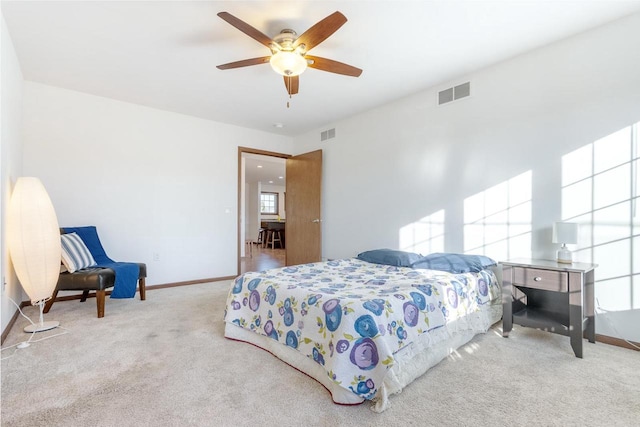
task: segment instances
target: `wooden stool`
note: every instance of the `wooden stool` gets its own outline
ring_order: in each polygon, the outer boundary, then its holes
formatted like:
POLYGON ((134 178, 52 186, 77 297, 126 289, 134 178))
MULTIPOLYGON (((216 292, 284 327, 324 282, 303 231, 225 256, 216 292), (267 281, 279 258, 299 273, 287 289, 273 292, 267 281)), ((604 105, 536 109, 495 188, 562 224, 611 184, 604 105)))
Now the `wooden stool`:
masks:
POLYGON ((258 238, 256 244, 265 246, 266 242, 266 239, 267 229, 263 228, 260 228, 259 231, 258 238))
POLYGON ((245 242, 245 258, 247 255, 247 251, 248 253, 250 258, 252 258, 252 250, 253 244, 251 240, 252 239, 246 239, 245 242), (248 247, 248 252, 247 249, 247 245, 248 247))
POLYGON ((278 242, 280 248, 282 249, 281 232, 278 230, 268 230, 267 241, 267 248, 270 244, 272 249, 275 249, 275 243, 278 242))

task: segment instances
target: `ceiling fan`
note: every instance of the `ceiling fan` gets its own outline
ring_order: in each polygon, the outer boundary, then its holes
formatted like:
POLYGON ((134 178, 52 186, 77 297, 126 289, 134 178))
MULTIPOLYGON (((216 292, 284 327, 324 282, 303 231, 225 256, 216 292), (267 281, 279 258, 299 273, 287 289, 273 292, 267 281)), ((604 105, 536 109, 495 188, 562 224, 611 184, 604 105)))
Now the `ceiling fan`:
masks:
POLYGON ((308 67, 324 71, 355 77, 361 76, 362 70, 353 66, 329 59, 309 55, 306 53, 325 40, 347 22, 347 18, 341 13, 337 11, 315 24, 298 37, 296 32, 290 29, 284 29, 272 39, 255 28, 227 12, 219 12, 218 16, 247 35, 269 48, 272 55, 242 60, 216 66, 219 70, 224 70, 262 64, 269 62, 275 71, 284 76, 284 81, 287 92, 290 96, 298 93, 299 87, 299 75, 308 67))

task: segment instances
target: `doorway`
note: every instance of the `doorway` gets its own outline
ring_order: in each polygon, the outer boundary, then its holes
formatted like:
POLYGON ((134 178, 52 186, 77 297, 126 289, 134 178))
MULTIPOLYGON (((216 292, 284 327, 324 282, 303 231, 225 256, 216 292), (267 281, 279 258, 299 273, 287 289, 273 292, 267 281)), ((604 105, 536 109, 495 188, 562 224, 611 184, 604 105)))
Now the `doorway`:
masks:
MULTIPOLYGON (((294 156, 248 148, 238 147, 238 248, 237 252, 238 266, 238 274, 241 274, 243 256, 248 246, 247 242, 252 241, 255 231, 261 227, 266 219, 267 228, 280 230, 284 254, 284 265, 304 264, 321 261, 321 192, 322 170, 322 149, 294 156), (275 206, 275 201, 262 200, 263 193, 256 189, 255 198, 249 197, 249 200, 260 200, 258 219, 254 221, 254 225, 247 226, 247 189, 245 183, 248 157, 258 155, 264 160, 285 159, 286 169, 281 176, 284 181, 286 193, 282 190, 282 211, 285 215, 284 219, 273 211, 270 219, 265 218, 266 205, 275 206)), ((258 212, 257 205, 253 212, 258 212)), ((278 181, 274 178, 274 184, 278 181)))
POLYGON ((282 234, 287 235, 284 229, 286 224, 285 196, 286 182, 286 160, 290 155, 242 147, 239 147, 238 213, 238 275, 248 271, 257 271, 285 266, 286 260, 286 254, 282 244, 276 243, 267 248, 262 240, 266 238, 266 233, 260 237, 259 230, 266 224, 275 224, 278 228, 282 228, 282 234), (261 215, 261 207, 259 202, 261 193, 269 194, 277 200, 274 205, 270 205, 269 213, 261 215))

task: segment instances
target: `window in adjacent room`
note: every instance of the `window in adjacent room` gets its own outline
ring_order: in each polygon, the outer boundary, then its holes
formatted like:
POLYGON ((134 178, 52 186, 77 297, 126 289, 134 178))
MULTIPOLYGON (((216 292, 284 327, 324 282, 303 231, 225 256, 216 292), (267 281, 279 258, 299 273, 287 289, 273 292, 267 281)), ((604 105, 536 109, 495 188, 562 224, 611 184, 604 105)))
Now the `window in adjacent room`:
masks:
POLYGON ((277 215, 279 214, 278 210, 279 202, 278 198, 279 194, 272 192, 262 192, 260 195, 260 210, 261 214, 268 215, 277 215))

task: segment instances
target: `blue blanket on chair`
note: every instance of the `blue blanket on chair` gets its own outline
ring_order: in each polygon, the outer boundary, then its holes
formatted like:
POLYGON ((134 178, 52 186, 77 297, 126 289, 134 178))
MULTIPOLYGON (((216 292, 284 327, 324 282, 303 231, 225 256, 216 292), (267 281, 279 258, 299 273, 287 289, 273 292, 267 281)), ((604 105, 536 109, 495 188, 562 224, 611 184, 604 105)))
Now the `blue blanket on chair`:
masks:
POLYGON ((114 288, 111 294, 111 298, 132 298, 135 296, 139 274, 139 267, 137 263, 120 262, 116 262, 108 257, 98 237, 96 226, 87 226, 85 227, 63 227, 64 233, 77 233, 91 253, 97 264, 97 267, 110 268, 114 270, 115 274, 115 279, 114 288))

